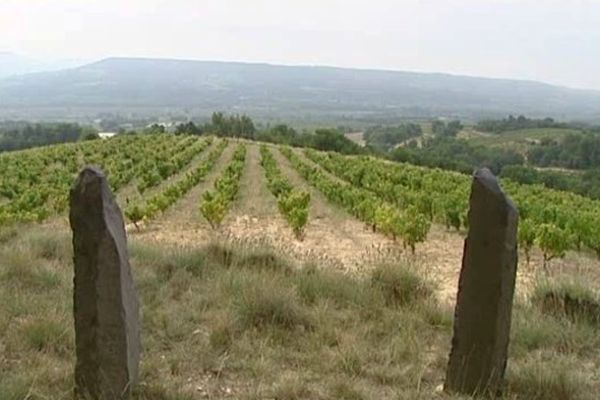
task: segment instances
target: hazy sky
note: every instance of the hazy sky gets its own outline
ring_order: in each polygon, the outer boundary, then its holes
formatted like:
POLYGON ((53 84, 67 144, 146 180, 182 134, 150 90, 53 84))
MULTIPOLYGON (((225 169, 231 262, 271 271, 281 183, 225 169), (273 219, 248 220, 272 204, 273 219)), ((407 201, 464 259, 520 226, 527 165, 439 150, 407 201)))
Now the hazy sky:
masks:
POLYGON ((290 64, 319 64, 341 66, 444 72, 482 76, 532 79, 576 87, 600 89, 600 0, 423 0, 195 0, 0 0, 0 51, 9 51, 45 59, 72 58, 93 60, 111 56, 139 56, 215 60, 251 61, 290 64))

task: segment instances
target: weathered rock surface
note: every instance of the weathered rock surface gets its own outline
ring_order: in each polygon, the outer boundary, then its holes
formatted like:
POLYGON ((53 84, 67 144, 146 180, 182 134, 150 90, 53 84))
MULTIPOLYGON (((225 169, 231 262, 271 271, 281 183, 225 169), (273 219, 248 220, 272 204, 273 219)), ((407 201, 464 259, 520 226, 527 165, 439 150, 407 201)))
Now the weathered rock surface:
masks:
POLYGON ((74 283, 74 309, 77 359, 75 370, 76 393, 81 397, 102 400, 124 399, 128 397, 137 379, 141 347, 139 327, 139 305, 129 265, 126 235, 121 211, 115 201, 103 172, 93 167, 87 167, 82 170, 70 193, 70 222, 73 233, 74 261, 75 272, 74 283))
POLYGON ((480 169, 474 174, 468 215, 469 231, 465 244, 455 312, 454 333, 445 384, 446 391, 463 393, 468 395, 498 392, 502 387, 507 360, 512 308, 517 266, 517 238, 518 212, 513 204, 502 191, 496 179, 488 169, 480 169))

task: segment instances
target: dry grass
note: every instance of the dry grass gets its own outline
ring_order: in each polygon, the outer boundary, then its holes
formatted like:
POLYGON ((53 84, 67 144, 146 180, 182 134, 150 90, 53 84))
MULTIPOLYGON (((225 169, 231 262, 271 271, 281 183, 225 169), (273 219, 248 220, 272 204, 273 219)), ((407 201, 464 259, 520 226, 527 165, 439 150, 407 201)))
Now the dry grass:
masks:
MULTIPOLYGON (((133 241, 130 246, 132 265, 142 306, 144 352, 141 368, 141 381, 133 398, 146 400, 216 398, 263 399, 451 399, 438 390, 443 381, 451 336, 452 312, 438 303, 434 286, 410 263, 383 265, 362 276, 355 276, 313 265, 301 266, 264 248, 219 243, 193 248, 169 248, 133 241)), ((72 272, 70 240, 66 231, 39 227, 21 227, 0 244, 0 399, 71 399, 74 358, 74 337, 72 317, 72 272)), ((549 313, 533 299, 518 299, 515 309, 506 399, 594 399, 600 389, 599 338, 597 325, 559 313, 549 313)), ((563 285, 563 293, 575 289, 563 285)), ((581 287, 575 293, 590 293, 581 287)))

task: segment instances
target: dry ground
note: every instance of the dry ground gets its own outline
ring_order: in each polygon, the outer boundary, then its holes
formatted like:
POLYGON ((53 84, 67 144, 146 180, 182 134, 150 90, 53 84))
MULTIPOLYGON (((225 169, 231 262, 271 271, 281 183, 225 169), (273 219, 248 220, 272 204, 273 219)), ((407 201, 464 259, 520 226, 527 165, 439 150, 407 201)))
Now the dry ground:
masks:
MULTIPOLYGON (((296 239, 284 218, 279 213, 275 199, 266 186, 266 179, 260 163, 259 144, 249 142, 247 148, 246 165, 242 177, 239 196, 233 204, 220 230, 213 230, 200 214, 199 207, 202 193, 212 188, 213 184, 232 157, 235 143, 231 143, 204 180, 158 218, 145 224, 138 230, 131 225, 127 227, 130 237, 140 241, 183 248, 202 245, 214 240, 237 243, 252 244, 270 248, 295 260, 299 264, 315 264, 325 268, 336 269, 353 274, 363 274, 371 270, 375 265, 392 262, 407 262, 416 266, 437 286, 437 297, 449 306, 454 304, 462 258, 465 232, 450 231, 439 225, 433 225, 426 242, 418 245, 416 255, 412 256, 403 249, 401 245, 378 233, 374 233, 362 223, 338 207, 329 203, 319 191, 311 187, 291 166, 286 158, 273 146, 271 150, 282 172, 295 186, 311 193, 311 209, 304 239, 300 241, 296 239)), ((600 262, 589 252, 569 252, 564 259, 552 260, 551 265, 551 276, 559 278, 580 277, 600 288, 600 262)), ((537 250, 533 250, 530 265, 525 264, 525 257, 521 256, 518 270, 517 295, 528 296, 535 282, 544 276, 541 268, 543 255, 537 250)), ((213 143, 185 169, 149 191, 149 195, 158 192, 204 160, 216 143, 213 143)), ((65 230, 69 224, 65 216, 44 223, 65 230)), ((295 153, 312 166, 319 167, 297 149, 295 153)), ((116 197, 124 208, 124 195, 120 191, 116 197)), ((332 179, 340 180, 323 170, 332 179)), ((131 194, 127 187, 121 191, 131 194)))
POLYGON ((365 147, 366 143, 363 137, 364 137, 364 132, 352 132, 350 133, 346 133, 345 136, 359 145, 365 147))
MULTIPOLYGON (((346 400, 390 399, 453 400, 466 399, 441 392, 451 338, 452 312, 437 301, 422 270, 402 263, 377 268, 358 276, 327 268, 295 268, 292 260, 259 246, 225 245, 213 242, 196 246, 174 247, 132 235, 129 244, 132 268, 141 304, 143 350, 139 381, 133 400, 193 400, 197 399, 346 400)), ((65 400, 73 398, 74 336, 72 317, 72 256, 69 233, 62 220, 44 224, 0 231, 0 400, 65 400)), ((600 386, 599 325, 544 313, 539 306, 518 298, 515 306, 507 384, 504 400, 595 400, 600 386)))
MULTIPOLYGON (((239 195, 219 230, 213 230, 200 214, 198 206, 203 192, 211 188, 214 182, 231 158, 234 148, 233 142, 225 151, 213 169, 199 185, 157 219, 147 224, 139 231, 132 227, 128 227, 131 236, 141 240, 182 247, 201 245, 212 240, 228 241, 265 246, 292 257, 300 264, 310 263, 351 273, 366 273, 375 265, 387 262, 408 262, 417 266, 436 284, 438 297, 449 305, 454 304, 461 264, 465 232, 450 231, 439 225, 432 226, 427 241, 417 246, 417 253, 413 256, 404 250, 401 245, 382 235, 371 231, 367 226, 336 206, 329 203, 322 194, 303 180, 276 147, 270 147, 282 172, 295 186, 311 193, 311 209, 304 239, 300 241, 296 239, 285 220, 278 211, 276 201, 266 186, 266 179, 260 163, 259 144, 248 143, 245 167, 241 182, 239 195)), ((557 276, 584 276, 593 282, 600 283, 600 262, 595 260, 592 254, 571 252, 563 259, 552 261, 551 274, 557 276)), ((526 296, 541 273, 542 256, 540 252, 533 250, 530 265, 526 265, 524 257, 520 257, 517 284, 517 294, 526 296)), ((209 153, 208 149, 187 168, 193 168, 209 153)), ((306 162, 316 167, 299 149, 295 151, 306 162)), ((167 183, 163 183, 151 192, 159 190, 167 183)), ((340 180, 324 171, 332 179, 340 180)), ((175 175, 169 181, 177 179, 180 175, 175 175)))

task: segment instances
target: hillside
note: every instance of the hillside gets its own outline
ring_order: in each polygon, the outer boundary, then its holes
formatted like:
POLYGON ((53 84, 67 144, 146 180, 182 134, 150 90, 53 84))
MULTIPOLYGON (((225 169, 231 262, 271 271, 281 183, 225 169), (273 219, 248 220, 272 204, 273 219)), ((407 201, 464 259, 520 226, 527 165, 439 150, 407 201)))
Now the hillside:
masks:
MULTIPOLYGON (((462 255, 469 181, 465 175, 373 159, 281 147, 237 139, 164 135, 127 135, 105 140, 51 146, 0 155, 3 178, 0 182, 0 285, 7 289, 0 292, 0 399, 45 398, 71 398, 74 346, 72 315, 72 255, 66 209, 67 191, 82 164, 101 164, 126 216, 132 266, 142 308, 144 346, 140 385, 133 399, 260 398, 287 399, 459 399, 441 393, 452 331, 452 313, 462 255), (425 226, 425 236, 413 243, 403 225, 425 226), (290 217, 308 211, 305 222, 290 217), (300 235, 292 229, 300 224, 300 235)), ((596 240, 600 232, 589 230, 600 211, 600 202, 565 193, 502 182, 523 213, 519 229, 539 229, 547 235, 572 234, 560 237, 558 250, 537 239, 531 247, 521 244, 506 399, 544 399, 591 400, 598 391, 598 321, 571 317, 542 303, 546 292, 556 287, 593 302, 600 279, 596 261, 588 247, 599 243, 581 238, 583 230, 596 240), (548 262, 547 251, 567 251, 564 257, 556 253, 548 262), (575 240, 577 234, 582 241, 579 252, 575 240), (540 272, 546 261, 549 275, 540 272)))
POLYGON ((277 117, 339 120, 344 118, 383 119, 403 116, 420 117, 447 115, 469 118, 512 114, 527 114, 533 116, 551 116, 564 119, 596 119, 600 109, 600 93, 553 86, 537 82, 480 78, 442 74, 318 67, 154 59, 112 58, 77 68, 59 71, 24 75, 0 80, 0 116, 42 117, 91 116, 104 111, 133 111, 140 114, 175 111, 196 115, 206 115, 215 110, 245 112, 258 117, 277 117))
MULTIPOLYGON (((107 172, 111 186, 128 219, 131 235, 160 243, 191 244, 221 236, 243 241, 258 239, 262 245, 273 247, 303 262, 313 261, 349 271, 357 271, 385 256, 402 257, 406 250, 432 264, 446 300, 454 295, 454 277, 460 264, 461 235, 467 228, 469 177, 461 174, 366 157, 346 156, 307 149, 279 147, 253 142, 210 137, 162 135, 120 135, 112 139, 52 146, 0 155, 0 166, 4 173, 0 185, 0 225, 36 221, 52 221, 64 214, 68 190, 78 170, 85 164, 99 165, 107 172)), ((600 202, 570 193, 504 181, 503 185, 522 212, 521 227, 528 232, 521 244, 526 255, 537 266, 563 265, 565 253, 575 256, 578 264, 600 249, 600 231, 594 228, 599 224, 600 202), (543 241, 549 235, 554 239, 549 244, 543 241)))
POLYGON ((570 134, 581 134, 584 130, 573 128, 536 128, 508 131, 498 134, 479 132, 471 128, 461 131, 458 137, 470 140, 474 143, 489 146, 504 146, 522 150, 527 148, 543 140, 559 140, 570 134))

